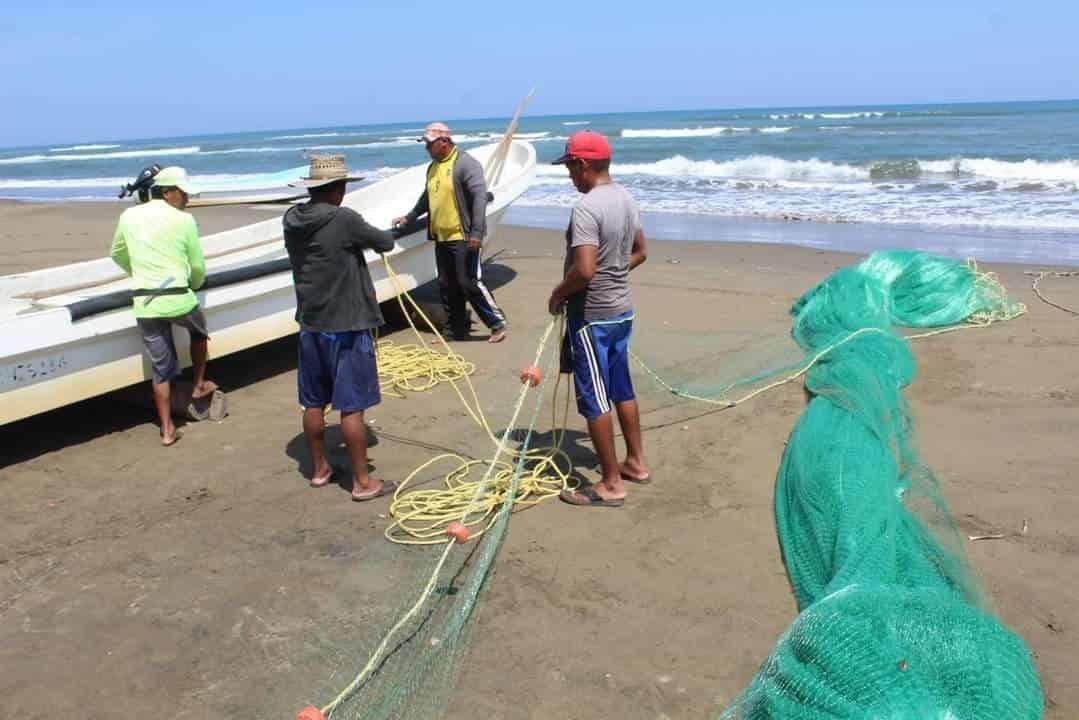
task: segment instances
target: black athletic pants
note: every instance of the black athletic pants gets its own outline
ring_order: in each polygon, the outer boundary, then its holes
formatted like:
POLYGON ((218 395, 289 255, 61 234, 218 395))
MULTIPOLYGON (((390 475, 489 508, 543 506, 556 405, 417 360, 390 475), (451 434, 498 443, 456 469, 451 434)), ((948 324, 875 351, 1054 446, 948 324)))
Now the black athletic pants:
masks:
POLYGON ((435 246, 439 286, 442 300, 450 328, 455 335, 463 337, 468 331, 466 300, 470 303, 485 325, 493 331, 500 329, 506 325, 505 315, 482 280, 481 249, 470 249, 467 241, 436 241, 435 246))

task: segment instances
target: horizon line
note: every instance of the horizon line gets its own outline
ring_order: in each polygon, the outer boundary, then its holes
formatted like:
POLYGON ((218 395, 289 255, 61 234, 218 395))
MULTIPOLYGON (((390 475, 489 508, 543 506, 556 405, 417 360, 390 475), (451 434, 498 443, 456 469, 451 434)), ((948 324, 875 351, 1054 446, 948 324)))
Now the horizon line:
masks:
MULTIPOLYGON (((528 118, 537 119, 590 116, 597 117, 616 115, 639 115, 684 112, 729 112, 743 110, 783 110, 887 108, 906 107, 963 106, 995 104, 1002 105, 1079 102, 1079 98, 1046 98, 1042 99, 915 102, 851 103, 808 105, 753 105, 718 107, 686 107, 643 110, 613 110, 598 112, 547 113, 535 115, 523 114, 522 121, 528 118)), ((244 130, 236 130, 150 137, 118 138, 98 138, 75 140, 58 140, 27 145, 19 145, 0 147, 0 151, 11 151, 46 147, 50 145, 102 143, 119 141, 136 142, 159 140, 180 140, 190 138, 304 130, 328 130, 346 128, 370 128, 427 122, 427 120, 412 119, 362 123, 284 127, 268 127, 244 130)), ((450 123, 458 121, 471 122, 489 120, 508 120, 513 114, 489 116, 466 116, 446 118, 450 123)))

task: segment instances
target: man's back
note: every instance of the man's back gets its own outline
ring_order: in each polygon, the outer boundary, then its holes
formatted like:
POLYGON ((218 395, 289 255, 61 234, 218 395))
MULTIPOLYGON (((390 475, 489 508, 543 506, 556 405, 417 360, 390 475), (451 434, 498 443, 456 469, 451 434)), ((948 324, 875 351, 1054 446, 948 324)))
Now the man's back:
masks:
POLYGON ((356 211, 323 202, 309 202, 290 209, 283 218, 285 243, 292 264, 297 300, 297 321, 304 329, 328 332, 341 332, 374 328, 384 323, 363 254, 364 249, 386 252, 394 247, 393 235, 370 226, 356 211))
MULTIPOLYGON (((197 288, 202 284, 205 272, 195 219, 188 213, 174 208, 163 200, 158 199, 125 210, 119 219, 111 253, 114 260, 130 274, 134 289, 197 288)), ((173 294, 154 297, 150 303, 135 300, 135 315, 142 317, 167 317, 181 315, 189 311, 197 305, 197 299, 191 291, 184 294, 173 294)))
POLYGON ((569 299, 569 312, 576 314, 582 313, 587 321, 616 316, 632 308, 628 282, 629 264, 635 236, 640 227, 639 212, 635 201, 621 185, 611 182, 597 186, 583 196, 574 209, 567 235, 566 272, 572 265, 573 248, 583 245, 597 246, 596 269, 587 289, 569 299))

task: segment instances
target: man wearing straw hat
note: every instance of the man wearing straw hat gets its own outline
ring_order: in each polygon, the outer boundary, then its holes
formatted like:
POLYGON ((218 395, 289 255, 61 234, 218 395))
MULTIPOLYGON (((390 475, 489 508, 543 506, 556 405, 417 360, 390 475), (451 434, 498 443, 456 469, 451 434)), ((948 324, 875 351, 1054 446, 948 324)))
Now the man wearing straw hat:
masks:
POLYGON ((299 341, 298 386, 300 405, 304 408, 303 427, 313 467, 310 483, 314 488, 329 485, 335 471, 326 459, 324 439, 326 405, 330 405, 341 413, 340 424, 351 463, 353 501, 368 501, 395 491, 393 482, 377 480, 369 475, 364 411, 380 402, 381 396, 372 330, 384 323, 363 251, 387 252, 396 245, 391 233, 370 226, 355 210, 341 206, 348 182, 361 179, 348 173, 343 155, 312 156, 309 175, 291 186, 307 188, 311 201, 291 208, 283 217, 285 245, 291 262, 297 301, 296 319, 300 326, 299 341))
POLYGON ((195 219, 185 211, 190 196, 199 194, 183 167, 173 166, 161 169, 154 177, 150 201, 125 210, 119 219, 110 253, 112 258, 131 278, 135 287, 133 305, 134 315, 151 362, 153 400, 159 418, 161 445, 172 446, 180 437, 171 416, 171 381, 181 373, 173 336, 173 327, 178 326, 188 330, 193 370, 192 399, 210 396, 218 387, 205 377, 208 353, 208 333, 205 319, 193 290, 201 287, 205 278, 205 265, 195 219))
POLYGON ((488 342, 497 343, 506 338, 506 317, 482 279, 482 245, 486 232, 487 189, 483 169, 479 162, 466 153, 460 153, 453 142, 450 128, 439 121, 426 126, 423 136, 417 140, 423 142, 432 160, 427 172, 426 187, 410 214, 393 220, 395 227, 409 224, 428 214, 428 238, 436 242, 435 250, 440 291, 452 337, 465 340, 469 331, 466 310, 466 299, 490 331, 488 342))

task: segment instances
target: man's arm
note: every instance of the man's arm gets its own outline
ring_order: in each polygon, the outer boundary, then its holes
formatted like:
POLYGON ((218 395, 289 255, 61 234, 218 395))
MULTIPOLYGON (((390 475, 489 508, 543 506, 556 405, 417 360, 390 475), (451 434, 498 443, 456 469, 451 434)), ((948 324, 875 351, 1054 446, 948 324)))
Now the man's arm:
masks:
POLYGON ((401 226, 408 225, 414 222, 429 211, 429 201, 428 192, 425 185, 425 189, 410 212, 405 215, 393 219, 390 225, 394 228, 401 226))
POLYGON ((197 223, 192 216, 186 236, 186 242, 187 260, 190 268, 189 281, 189 287, 194 290, 200 288, 205 281, 206 271, 204 257, 198 234, 197 223))
POLYGON ((555 315, 568 298, 586 289, 595 273, 598 247, 594 245, 582 245, 572 249, 573 255, 573 264, 563 280, 553 291, 549 301, 548 311, 555 315))
POLYGON ((111 258, 126 274, 130 276, 132 272, 130 259, 126 243, 126 239, 122 219, 116 229, 110 252, 111 258))
POLYGON ((408 222, 413 222, 429 212, 429 196, 425 183, 425 188, 411 211, 407 214, 408 222))
POLYGON ((646 261, 647 255, 646 241, 642 228, 638 227, 634 238, 628 268, 631 272, 646 261))
POLYGON ((596 218, 584 209, 578 207, 573 210, 571 221, 571 232, 574 244, 570 250, 573 254, 572 264, 564 279, 555 287, 549 299, 548 310, 555 315, 568 298, 587 288, 596 271, 599 239, 599 227, 596 218))
POLYGON ((356 251, 361 252, 366 249, 371 249, 378 253, 384 253, 393 249, 396 244, 392 233, 376 228, 370 224, 358 213, 347 208, 349 219, 349 228, 352 246, 356 251))
POLYGON ((458 161, 462 166, 462 178, 471 202, 470 213, 470 235, 468 239, 471 247, 478 248, 482 243, 486 235, 486 223, 487 189, 482 167, 477 161, 462 163, 458 161))

